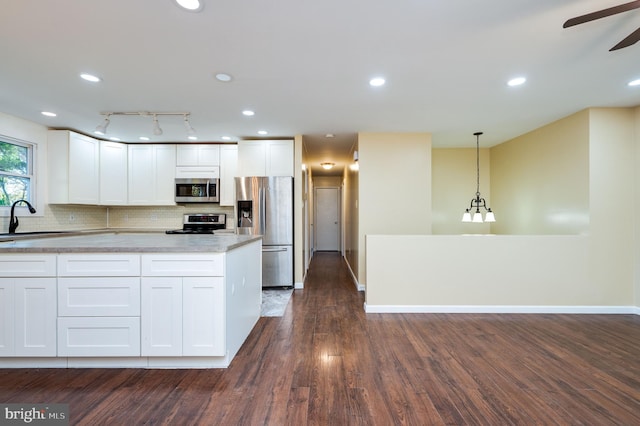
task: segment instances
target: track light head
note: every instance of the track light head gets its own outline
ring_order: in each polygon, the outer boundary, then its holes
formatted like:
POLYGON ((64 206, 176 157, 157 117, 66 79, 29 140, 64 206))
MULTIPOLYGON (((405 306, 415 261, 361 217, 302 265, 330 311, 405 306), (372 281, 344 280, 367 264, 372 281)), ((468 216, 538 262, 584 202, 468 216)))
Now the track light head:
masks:
POLYGON ((194 128, 191 125, 189 121, 189 116, 190 115, 186 114, 184 116, 184 124, 187 131, 188 136, 194 136, 196 132, 194 128))
POLYGON ((110 119, 109 118, 111 114, 107 114, 107 115, 103 122, 97 126, 94 132, 96 134, 101 135, 105 135, 107 132, 107 128, 110 123, 110 119))
POLYGON ((157 115, 154 114, 153 117, 153 134, 158 136, 163 134, 163 132, 159 125, 158 118, 157 120, 157 115))

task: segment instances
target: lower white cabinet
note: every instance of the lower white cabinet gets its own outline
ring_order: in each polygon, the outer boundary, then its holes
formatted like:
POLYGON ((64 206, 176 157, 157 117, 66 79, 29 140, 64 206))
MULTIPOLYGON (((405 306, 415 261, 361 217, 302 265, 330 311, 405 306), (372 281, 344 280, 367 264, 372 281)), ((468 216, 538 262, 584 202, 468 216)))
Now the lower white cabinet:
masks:
POLYGON ((224 278, 220 277, 185 277, 183 283, 183 356, 224 356, 226 351, 225 342, 225 320, 224 278))
POLYGON ((78 357, 140 356, 140 317, 58 317, 58 356, 78 357))
POLYGON ((56 296, 56 256, 44 254, 5 254, 0 257, 0 356, 7 357, 44 357, 56 355, 56 329, 55 325, 57 313, 55 300, 56 296))
POLYGON ((142 356, 182 356, 182 277, 143 277, 141 283, 142 302, 141 307, 142 329, 141 352, 142 356))
POLYGON ((0 356, 43 357, 56 355, 56 305, 55 301, 56 293, 56 278, 33 278, 5 277, 0 279, 0 342, 0 356))
POLYGON ((58 310, 57 333, 58 356, 81 357, 140 356, 140 256, 132 254, 59 254, 58 259, 58 283, 57 302, 58 310))
POLYGON ((223 271, 224 255, 142 255, 142 279, 141 283, 142 295, 142 356, 222 356, 226 355, 225 314, 225 297, 223 271), (170 276, 155 276, 161 274, 170 276))

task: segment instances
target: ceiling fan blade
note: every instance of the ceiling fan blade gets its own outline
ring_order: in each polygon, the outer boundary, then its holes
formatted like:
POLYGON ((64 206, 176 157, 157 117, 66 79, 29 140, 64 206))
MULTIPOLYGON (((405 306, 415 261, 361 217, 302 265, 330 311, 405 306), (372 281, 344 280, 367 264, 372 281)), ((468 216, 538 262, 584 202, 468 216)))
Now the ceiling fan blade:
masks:
POLYGON ((572 18, 568 20, 563 24, 563 28, 565 28, 592 21, 624 12, 640 8, 640 0, 636 0, 623 4, 598 11, 576 17, 572 18))
POLYGON ((608 51, 612 51, 624 48, 630 46, 634 44, 640 40, 640 28, 639 28, 633 32, 613 47, 608 51))

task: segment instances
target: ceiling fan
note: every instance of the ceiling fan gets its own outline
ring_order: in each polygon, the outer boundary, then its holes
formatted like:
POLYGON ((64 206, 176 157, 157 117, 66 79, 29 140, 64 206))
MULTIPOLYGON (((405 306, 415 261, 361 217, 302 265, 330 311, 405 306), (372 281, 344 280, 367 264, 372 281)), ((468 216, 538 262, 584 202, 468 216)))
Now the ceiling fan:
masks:
MULTIPOLYGON (((566 28, 606 17, 632 10, 640 8, 640 0, 636 0, 616 6, 604 9, 569 19, 563 24, 563 28, 566 28)), ((610 49, 608 51, 612 51, 624 48, 634 44, 640 40, 640 28, 637 29, 610 49)))

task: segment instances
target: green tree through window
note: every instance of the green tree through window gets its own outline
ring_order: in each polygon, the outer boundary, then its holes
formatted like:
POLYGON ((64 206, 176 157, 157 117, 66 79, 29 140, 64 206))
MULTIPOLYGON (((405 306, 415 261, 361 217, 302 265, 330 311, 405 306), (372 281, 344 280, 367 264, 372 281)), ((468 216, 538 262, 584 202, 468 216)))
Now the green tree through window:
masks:
POLYGON ((0 141, 0 206, 9 206, 14 202, 21 199, 25 199, 31 202, 31 179, 32 181, 31 149, 29 146, 0 141))

